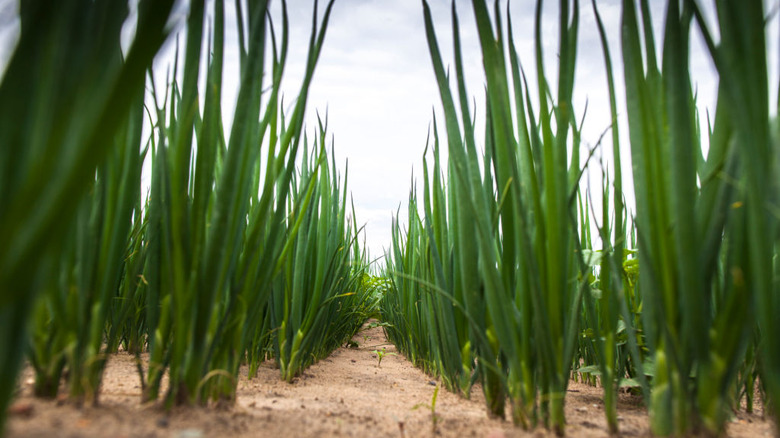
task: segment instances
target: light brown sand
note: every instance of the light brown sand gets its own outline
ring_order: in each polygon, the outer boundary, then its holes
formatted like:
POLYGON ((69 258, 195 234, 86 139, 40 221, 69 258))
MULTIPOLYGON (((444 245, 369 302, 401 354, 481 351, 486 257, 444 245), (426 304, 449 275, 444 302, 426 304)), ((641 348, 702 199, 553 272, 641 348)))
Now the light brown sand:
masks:
MULTIPOLYGON (((116 355, 110 359, 102 389, 100 406, 79 408, 63 399, 59 401, 43 401, 31 397, 31 372, 27 369, 22 379, 22 390, 13 407, 7 432, 7 437, 160 437, 183 438, 218 437, 488 437, 554 436, 543 430, 525 432, 506 421, 488 418, 480 389, 475 388, 471 401, 441 389, 436 406, 438 421, 434 436, 430 409, 414 406, 430 404, 436 383, 400 355, 385 355, 379 368, 374 350, 386 347, 388 353, 396 353, 395 347, 387 343, 381 328, 373 328, 356 335, 359 348, 341 348, 309 369, 292 384, 280 381, 278 370, 269 362, 262 365, 256 379, 248 380, 244 368, 238 387, 238 402, 230 409, 208 408, 176 408, 168 414, 157 405, 141 406, 140 401, 140 385, 133 357, 125 354, 116 355)), ((601 389, 572 382, 566 400, 567 436, 608 437, 601 398, 601 389)), ((636 397, 621 393, 619 409, 621 433, 625 436, 649 436, 647 415, 636 397)), ((741 412, 729 425, 729 436, 742 437, 772 436, 773 427, 758 414, 748 415, 741 412)))

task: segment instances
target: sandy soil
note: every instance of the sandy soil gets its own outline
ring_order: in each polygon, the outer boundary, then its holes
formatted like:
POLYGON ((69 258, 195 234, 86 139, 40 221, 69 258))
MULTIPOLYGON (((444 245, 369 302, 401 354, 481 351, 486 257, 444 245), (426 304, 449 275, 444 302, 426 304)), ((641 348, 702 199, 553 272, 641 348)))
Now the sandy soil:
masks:
MULTIPOLYGON (((262 365, 257 378, 248 381, 245 368, 239 383, 237 404, 230 409, 204 408, 177 408, 167 414, 159 405, 140 405, 140 385, 133 357, 123 354, 112 357, 106 373, 99 406, 79 408, 63 399, 52 401, 37 400, 31 396, 31 370, 26 370, 21 383, 21 392, 11 409, 7 437, 160 437, 183 438, 219 437, 413 437, 439 436, 446 437, 544 437, 553 435, 543 430, 525 432, 512 426, 511 422, 487 418, 481 391, 476 387, 470 401, 441 389, 435 409, 438 420, 435 435, 430 409, 415 406, 430 404, 437 382, 414 367, 401 355, 386 354, 379 368, 374 350, 386 347, 388 353, 396 353, 395 346, 387 343, 381 328, 373 328, 356 335, 359 348, 341 348, 309 369, 292 384, 280 381, 278 371, 270 362, 262 365)), ((600 389, 572 382, 566 399, 567 435, 579 437, 607 437, 600 389)), ((622 393, 619 406, 621 434, 625 436, 649 436, 647 414, 636 397, 622 393)), ((758 414, 739 413, 729 425, 727 435, 737 437, 772 436, 774 427, 758 414)))

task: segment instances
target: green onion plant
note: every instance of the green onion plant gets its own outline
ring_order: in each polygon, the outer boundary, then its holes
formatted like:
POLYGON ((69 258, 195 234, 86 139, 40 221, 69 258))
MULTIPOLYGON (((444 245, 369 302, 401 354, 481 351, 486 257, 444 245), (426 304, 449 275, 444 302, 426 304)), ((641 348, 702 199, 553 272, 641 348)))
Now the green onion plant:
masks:
MULTIPOLYGON (((123 25, 130 15, 127 4, 119 2, 87 2, 71 0, 62 2, 24 1, 19 6, 20 36, 0 85, 0 199, 4 206, 0 215, 0 244, 4 248, 0 256, 0 420, 2 431, 7 407, 16 385, 16 378, 28 341, 28 322, 33 311, 40 316, 38 298, 54 288, 60 267, 69 268, 65 253, 74 249, 72 239, 73 225, 88 207, 87 192, 101 193, 103 213, 115 216, 118 222, 95 232, 92 249, 82 248, 94 254, 123 254, 126 244, 115 239, 126 225, 124 208, 131 200, 119 199, 120 192, 111 193, 110 186, 116 188, 122 178, 121 170, 110 176, 111 170, 98 171, 110 154, 130 156, 114 150, 127 144, 119 133, 129 121, 131 109, 143 93, 144 75, 169 32, 167 25, 173 4, 171 0, 139 2, 135 33, 127 50, 122 50, 120 36, 123 25)), ((104 317, 104 310, 82 307, 87 313, 80 339, 71 356, 74 361, 88 349, 89 325, 94 329, 104 317)), ((98 277, 82 279, 102 288, 115 279, 119 268, 113 267, 111 272, 100 272, 98 277)), ((94 289, 89 293, 104 294, 105 290, 94 289)), ((49 370, 56 376, 59 364, 49 370)), ((102 209, 94 203, 96 215, 102 209)), ((63 360, 58 352, 54 361, 63 360)))

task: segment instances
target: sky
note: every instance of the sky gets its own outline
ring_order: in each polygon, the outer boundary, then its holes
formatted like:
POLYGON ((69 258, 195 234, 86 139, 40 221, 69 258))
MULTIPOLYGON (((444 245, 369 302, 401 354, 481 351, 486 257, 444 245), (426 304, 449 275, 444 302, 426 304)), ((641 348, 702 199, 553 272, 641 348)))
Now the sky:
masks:
MULTIPOLYGON (((413 178, 422 186, 422 157, 434 113, 442 120, 439 97, 425 35, 421 0, 336 0, 321 55, 310 91, 307 120, 308 133, 313 133, 317 114, 327 114, 329 131, 334 141, 337 162, 342 169, 349 163, 349 190, 354 201, 358 223, 365 224, 365 238, 372 256, 381 256, 390 244, 391 221, 394 213, 406 218, 406 206, 413 178)), ((580 27, 575 85, 574 108, 579 120, 587 103, 583 137, 583 147, 592 147, 610 124, 610 117, 603 54, 590 1, 584 0, 580 2, 580 27)), ((288 0, 291 27, 289 60, 283 85, 286 101, 291 101, 297 94, 304 68, 314 0, 288 0)), ((484 81, 475 23, 470 0, 454 0, 460 23, 467 87, 476 104, 477 126, 484 123, 484 81)), ((630 163, 625 116, 619 37, 620 0, 596 0, 606 28, 615 70, 623 152, 625 177, 630 180, 630 163)), ((513 37, 530 84, 535 84, 534 35, 534 0, 514 0, 509 8, 514 27, 513 37)), ((693 31, 691 66, 694 84, 702 108, 714 108, 717 79, 698 33, 693 31)), ((238 56, 235 13, 231 1, 227 1, 225 78, 222 107, 229 108, 235 104, 238 75, 238 56)), ((558 0, 544 1, 542 32, 545 73, 553 84, 557 75, 558 0)), ((452 42, 451 1, 429 0, 445 66, 453 63, 452 42)), ((18 25, 13 19, 19 0, 0 0, 0 68, 11 54, 18 25)), ((650 0, 657 44, 660 51, 665 0, 650 0)), ((156 76, 163 77, 172 58, 173 44, 168 44, 155 61, 156 76)), ((600 185, 600 149, 596 154, 588 180, 595 191, 600 185)), ((772 20, 769 36, 772 54, 777 53, 777 20, 772 20)), ((277 24, 281 21, 281 1, 273 0, 271 15, 277 24)), ((609 165, 611 142, 608 134, 602 144, 604 162, 609 165)), ((186 8, 179 8, 177 29, 183 32, 186 8)), ((771 77, 777 77, 777 56, 770 57, 771 77)), ((709 1, 701 0, 707 16, 713 20, 709 1)), ((777 0, 767 0, 767 10, 777 10, 777 0)), ((501 0, 501 10, 506 14, 507 3, 501 0)), ((225 115, 227 127, 232 117, 228 111, 225 115)), ((320 1, 320 17, 326 2, 320 1)))
MULTIPOLYGON (((311 90, 309 110, 328 111, 330 133, 334 134, 337 159, 349 159, 349 188, 354 199, 358 221, 366 224, 366 239, 372 255, 381 255, 390 244, 391 218, 398 210, 403 221, 413 176, 418 183, 418 191, 422 184, 422 157, 434 110, 441 121, 440 100, 426 42, 421 0, 337 0, 311 90)), ((582 1, 574 102, 579 119, 587 103, 588 109, 583 132, 583 146, 592 147, 611 122, 603 54, 590 1, 582 1)), ((484 80, 475 22, 470 1, 456 0, 468 90, 474 97, 478 116, 484 113, 484 80)), ((531 85, 536 81, 534 54, 534 1, 513 1, 510 11, 514 27, 514 40, 531 85)), ((544 7, 542 34, 546 74, 553 85, 557 75, 558 23, 558 2, 547 0, 544 7)), ((451 5, 449 1, 431 0, 430 4, 445 66, 453 63, 451 5)), ((711 65, 700 43, 695 43, 692 61, 702 102, 713 104, 716 84, 711 65)), ((290 58, 303 61, 311 14, 311 2, 290 2, 293 27, 291 46, 302 52, 290 58)), ((606 27, 615 65, 620 66, 619 24, 621 11, 618 0, 598 0, 598 8, 606 27)), ((664 1, 651 1, 657 41, 661 39, 664 1)), ((600 185, 600 170, 592 173, 591 183, 597 192, 600 185)), ((615 71, 619 96, 623 95, 622 71, 615 71)), ((630 155, 625 150, 624 174, 630 179, 630 155)), ((290 66, 291 78, 304 67, 293 62, 290 66)), ((603 147, 605 151, 612 151, 608 135, 603 147)), ((621 135, 627 137, 627 128, 623 127, 621 135)), ((506 2, 501 1, 502 10, 506 11, 506 2)), ((477 126, 484 123, 484 119, 478 119, 477 126)))

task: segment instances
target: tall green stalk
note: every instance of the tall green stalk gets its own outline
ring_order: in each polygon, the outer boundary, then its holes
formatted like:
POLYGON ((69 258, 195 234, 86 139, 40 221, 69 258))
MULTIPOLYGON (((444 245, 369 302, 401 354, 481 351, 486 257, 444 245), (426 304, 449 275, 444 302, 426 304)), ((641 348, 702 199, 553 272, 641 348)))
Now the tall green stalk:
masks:
POLYGON ((276 336, 276 358, 284 380, 290 381, 312 363, 325 356, 352 337, 373 310, 364 306, 367 291, 363 286, 363 276, 368 265, 361 262, 361 258, 353 259, 358 230, 353 229, 346 200, 346 175, 342 184, 333 161, 330 170, 325 148, 326 128, 321 123, 311 159, 304 149, 303 165, 297 185, 290 199, 289 216, 294 225, 289 228, 294 233, 290 252, 285 261, 282 274, 276 282, 272 298, 274 326, 279 326, 276 336))
POLYGON ((474 367, 468 319, 464 305, 461 283, 455 280, 457 254, 456 249, 461 247, 455 240, 458 233, 450 227, 453 185, 446 185, 443 180, 438 130, 434 119, 433 130, 433 168, 429 169, 427 157, 428 147, 423 155, 424 175, 424 202, 420 206, 414 192, 410 192, 408 208, 408 227, 403 233, 397 218, 393 223, 393 242, 392 253, 388 255, 387 270, 393 286, 383 297, 381 306, 384 320, 391 324, 386 330, 390 339, 418 366, 431 374, 441 376, 447 389, 469 396, 471 388, 474 367))
POLYGON ((530 104, 531 94, 524 80, 511 35, 507 50, 498 8, 491 19, 485 1, 473 1, 482 51, 487 87, 487 119, 484 160, 480 160, 476 148, 463 73, 457 17, 453 8, 456 79, 460 108, 460 119, 439 52, 428 6, 423 1, 429 47, 444 109, 450 160, 449 171, 455 192, 451 220, 457 224, 456 253, 462 254, 459 273, 463 290, 463 305, 475 334, 473 340, 490 412, 503 416, 503 400, 508 394, 513 405, 513 419, 528 428, 537 422, 538 407, 545 425, 563 434, 563 403, 575 346, 580 298, 584 285, 571 280, 578 271, 573 256, 578 232, 573 201, 579 180, 579 130, 574 124, 571 103, 579 10, 577 2, 569 10, 569 2, 561 2, 560 57, 557 104, 551 102, 543 69, 540 32, 541 2, 537 4, 536 62, 539 81, 539 117, 530 104))
MULTIPOLYGON (((205 105, 201 117, 196 100, 200 38, 188 35, 181 92, 174 84, 157 115, 159 140, 156 146, 149 212, 150 254, 146 267, 150 285, 147 297, 151 311, 149 320, 150 354, 149 382, 144 398, 155 400, 164 369, 169 368, 171 384, 166 403, 204 403, 210 399, 234 399, 239 365, 259 326, 265 322, 260 316, 268 300, 272 280, 284 264, 301 221, 285 222, 289 200, 296 211, 306 212, 310 197, 291 199, 292 181, 301 138, 308 91, 323 41, 332 5, 330 1, 320 24, 315 7, 306 71, 296 105, 288 122, 281 115, 279 95, 288 46, 288 24, 286 4, 282 8, 282 39, 279 47, 265 2, 249 5, 245 30, 249 31, 242 63, 240 87, 228 144, 222 131, 220 102, 224 36, 224 3, 215 1, 214 50, 209 62, 205 105), (272 48, 270 93, 263 100, 266 49, 272 48), (193 144, 192 131, 197 134, 197 147, 193 144), (265 161, 260 149, 268 147, 265 161)), ((202 27, 203 4, 195 4, 190 12, 189 27, 202 27)), ((245 14, 238 3, 239 15, 245 14)))
POLYGON ((122 55, 120 44, 120 32, 129 12, 126 4, 106 2, 102 3, 27 1, 20 5, 21 35, 0 86, 0 197, 4 207, 0 215, 0 243, 4 249, 0 257, 0 373, 0 431, 4 426, 5 411, 15 386, 16 377, 27 338, 27 321, 39 292, 44 286, 39 279, 45 278, 61 256, 81 199, 95 179, 95 172, 113 148, 112 141, 127 118, 131 106, 143 89, 144 74, 167 35, 166 24, 174 1, 140 1, 135 36, 128 52, 122 55))
MULTIPOLYGON (((770 262, 771 250, 767 249, 766 262, 750 257, 751 268, 746 269, 746 240, 756 224, 747 227, 746 209, 730 208, 753 196, 752 188, 737 191, 731 182, 746 178, 748 182, 759 170, 747 166, 754 155, 740 149, 739 117, 731 111, 736 108, 729 95, 733 73, 720 70, 720 84, 714 127, 707 156, 702 156, 689 69, 690 26, 696 7, 692 2, 668 2, 663 45, 663 65, 660 71, 657 66, 647 1, 640 2, 645 44, 643 49, 634 2, 624 1, 623 6, 623 52, 627 102, 637 204, 637 219, 644 325, 655 368, 650 406, 652 432, 660 435, 683 434, 704 429, 710 433, 721 433, 728 418, 728 400, 749 341, 755 296, 761 296, 761 284, 770 273, 755 269, 770 262), (746 285, 744 278, 748 270, 764 280, 746 285), (720 251, 728 251, 722 260, 718 255, 720 251)), ((753 24, 740 23, 737 27, 744 32, 746 27, 761 29, 763 24, 753 16, 753 24)), ((730 47, 731 38, 724 32, 723 42, 730 47)), ((718 4, 719 16, 722 23, 724 5, 718 4)), ((762 49, 759 61, 764 63, 765 55, 762 49)), ((764 151, 765 162, 772 162, 764 151)))
MULTIPOLYGON (((761 377, 766 386, 772 412, 776 420, 780 417, 777 401, 780 396, 780 356, 777 338, 769 334, 778 329, 777 313, 780 308, 777 283, 778 231, 778 169, 780 153, 777 146, 777 131, 769 124, 769 89, 767 63, 766 23, 763 1, 751 1, 738 5, 716 0, 717 24, 722 40, 715 46, 709 29, 695 3, 690 4, 698 26, 702 33, 720 78, 718 111, 725 113, 719 122, 717 115, 713 135, 725 136, 724 131, 734 129, 729 144, 737 157, 733 172, 740 175, 737 193, 730 209, 736 217, 727 235, 734 235, 734 255, 729 266, 731 286, 741 297, 736 298, 726 295, 727 309, 736 309, 723 317, 722 326, 734 323, 746 314, 751 318, 753 299, 757 305, 758 329, 762 335, 760 340, 762 372, 761 377), (750 294, 751 300, 745 299, 746 290, 750 294)), ((718 349, 718 357, 724 357, 743 343, 742 339, 732 335, 727 338, 726 346, 718 349)), ((710 370, 731 376, 735 372, 729 367, 719 366, 710 370)))
POLYGON ((76 221, 76 255, 73 260, 79 262, 73 266, 74 281, 63 294, 76 294, 76 307, 68 309, 76 316, 75 324, 59 328, 65 332, 69 343, 66 353, 68 360, 70 391, 72 397, 96 402, 99 387, 108 352, 104 345, 115 343, 114 339, 106 339, 104 331, 109 320, 111 305, 121 283, 125 267, 123 261, 126 256, 135 207, 139 204, 141 171, 146 149, 141 150, 141 137, 143 109, 139 93, 133 110, 127 122, 118 133, 115 140, 118 144, 104 164, 98 168, 95 185, 88 197, 84 200, 76 221))

